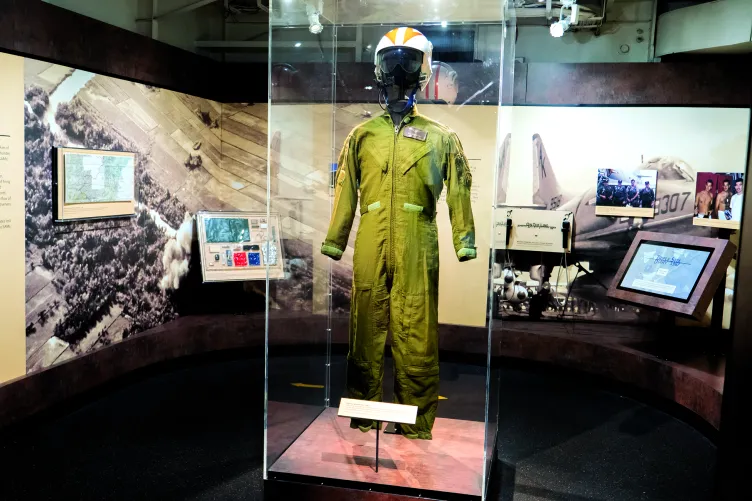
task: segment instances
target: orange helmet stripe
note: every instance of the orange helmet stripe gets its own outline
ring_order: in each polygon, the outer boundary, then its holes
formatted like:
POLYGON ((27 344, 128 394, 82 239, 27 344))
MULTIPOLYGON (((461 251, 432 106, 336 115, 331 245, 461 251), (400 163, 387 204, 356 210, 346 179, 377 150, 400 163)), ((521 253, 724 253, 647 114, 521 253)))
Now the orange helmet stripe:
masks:
POLYGON ((388 39, 392 41, 392 43, 397 44, 396 40, 399 29, 400 28, 397 28, 392 30, 385 35, 388 39))
POLYGON ((413 29, 414 28, 407 27, 405 32, 403 42, 403 44, 408 42, 411 39, 417 36, 422 36, 423 34, 417 30, 413 29))

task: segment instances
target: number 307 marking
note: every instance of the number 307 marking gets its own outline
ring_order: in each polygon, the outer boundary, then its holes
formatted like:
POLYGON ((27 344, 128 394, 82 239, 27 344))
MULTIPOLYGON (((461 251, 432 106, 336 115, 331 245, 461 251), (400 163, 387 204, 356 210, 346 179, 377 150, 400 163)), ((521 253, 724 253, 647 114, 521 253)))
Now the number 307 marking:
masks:
POLYGON ((660 214, 672 213, 678 210, 683 211, 691 192, 684 192, 680 193, 675 193, 671 195, 664 195, 661 200, 659 205, 660 209, 660 214), (679 200, 681 195, 685 196, 684 197, 681 204, 681 208, 679 208, 679 200))

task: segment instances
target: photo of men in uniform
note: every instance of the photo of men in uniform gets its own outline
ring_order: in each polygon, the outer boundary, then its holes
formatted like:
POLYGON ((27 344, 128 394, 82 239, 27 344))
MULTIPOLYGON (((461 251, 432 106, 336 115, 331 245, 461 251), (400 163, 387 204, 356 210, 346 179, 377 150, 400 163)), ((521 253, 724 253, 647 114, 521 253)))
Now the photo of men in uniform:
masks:
POLYGON ((697 174, 697 179, 694 212, 694 224, 697 225, 737 229, 740 225, 743 202, 743 188, 744 184, 743 173, 720 173, 702 172, 697 174))
POLYGON ((651 170, 630 171, 617 169, 598 169, 598 184, 595 203, 596 207, 596 215, 646 217, 653 217, 656 199, 656 191, 657 171, 651 170))
POLYGON ((640 199, 641 203, 640 207, 645 208, 654 208, 655 204, 655 192, 650 185, 650 181, 645 181, 644 188, 640 190, 640 199))

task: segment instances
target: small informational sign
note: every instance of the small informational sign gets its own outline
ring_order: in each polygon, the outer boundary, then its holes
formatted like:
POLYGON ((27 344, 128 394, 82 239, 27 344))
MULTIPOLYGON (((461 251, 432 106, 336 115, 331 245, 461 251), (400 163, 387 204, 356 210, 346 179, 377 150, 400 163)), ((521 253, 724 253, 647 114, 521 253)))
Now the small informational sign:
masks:
POLYGON ((502 249, 562 253, 568 253, 571 249, 573 224, 573 213, 569 211, 554 211, 506 207, 496 208, 495 227, 495 249, 502 249))
POLYGON ((338 414, 341 417, 364 419, 382 422, 387 422, 405 424, 415 424, 417 416, 418 407, 416 406, 361 400, 341 398, 338 414))
POLYGON ((284 259, 282 248, 279 218, 278 214, 243 212, 214 212, 202 211, 197 214, 197 223, 201 255, 202 271, 205 282, 265 280, 267 276, 271 279, 284 279, 284 259))

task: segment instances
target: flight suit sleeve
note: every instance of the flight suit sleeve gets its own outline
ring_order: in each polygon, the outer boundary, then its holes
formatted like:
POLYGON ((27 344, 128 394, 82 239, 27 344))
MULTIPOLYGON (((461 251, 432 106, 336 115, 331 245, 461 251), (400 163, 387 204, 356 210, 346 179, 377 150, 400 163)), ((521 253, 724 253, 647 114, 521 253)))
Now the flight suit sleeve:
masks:
POLYGON ((466 261, 478 257, 475 245, 475 232, 471 201, 472 176, 468 162, 459 139, 453 132, 449 137, 447 147, 444 179, 447 190, 446 197, 452 229, 454 248, 460 261, 466 261))
POLYGON ((346 248, 354 219, 358 200, 359 167, 357 160, 357 151, 355 134, 351 133, 346 140, 339 159, 335 183, 335 196, 330 223, 326 238, 321 248, 322 253, 335 260, 340 260, 346 248))

